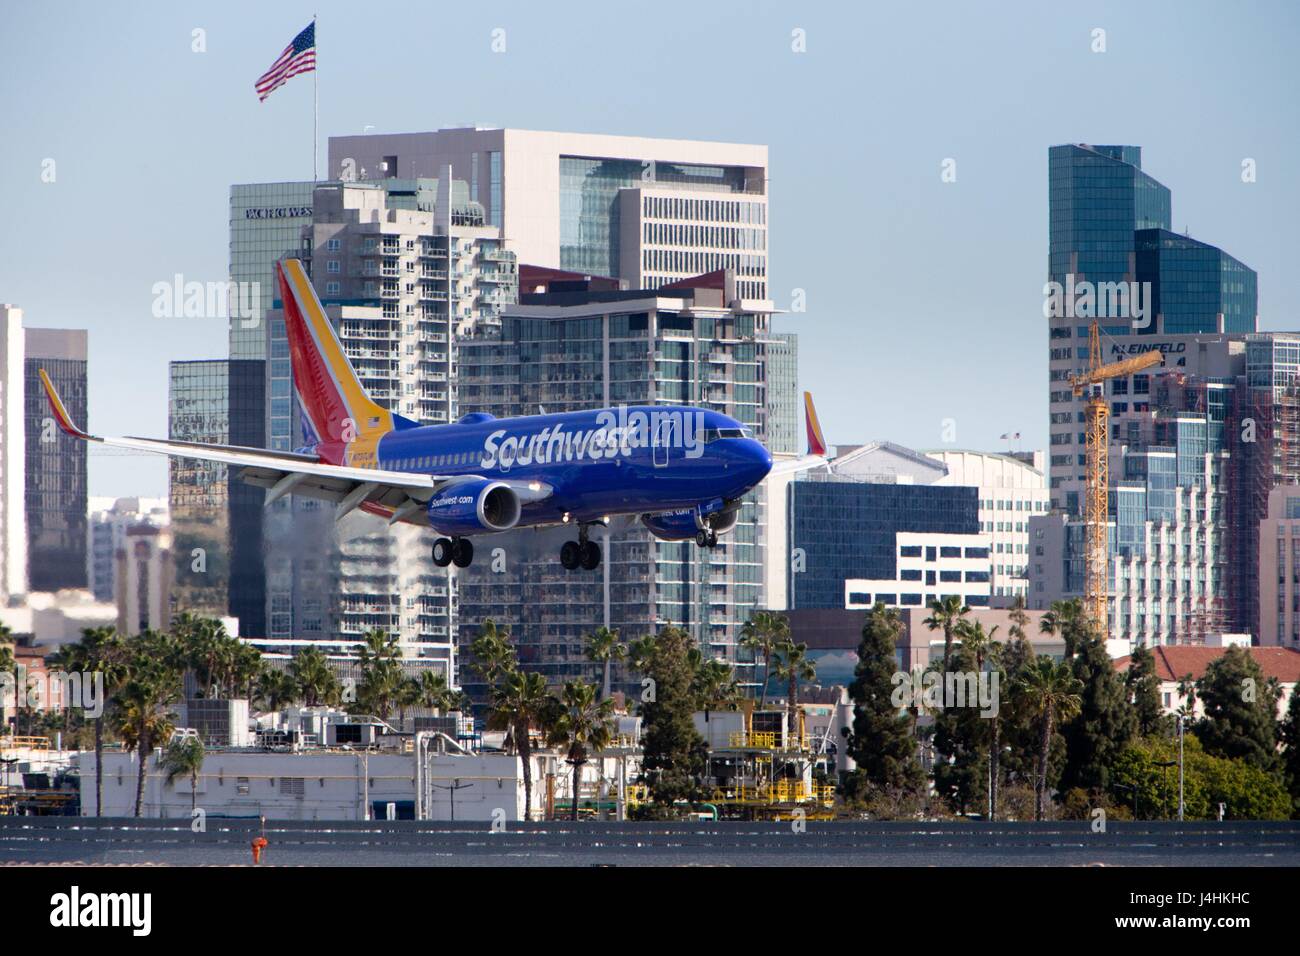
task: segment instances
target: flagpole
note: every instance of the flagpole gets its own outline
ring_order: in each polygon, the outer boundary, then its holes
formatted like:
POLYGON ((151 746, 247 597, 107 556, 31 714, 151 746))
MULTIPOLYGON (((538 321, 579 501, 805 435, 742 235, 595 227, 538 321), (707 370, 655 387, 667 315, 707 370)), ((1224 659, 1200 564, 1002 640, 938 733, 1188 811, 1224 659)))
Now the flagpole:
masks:
POLYGON ((318 121, 319 107, 318 86, 319 64, 319 52, 318 37, 315 29, 317 21, 317 16, 313 14, 313 39, 316 46, 316 67, 313 71, 313 96, 314 100, 313 123, 313 182, 318 181, 318 121))

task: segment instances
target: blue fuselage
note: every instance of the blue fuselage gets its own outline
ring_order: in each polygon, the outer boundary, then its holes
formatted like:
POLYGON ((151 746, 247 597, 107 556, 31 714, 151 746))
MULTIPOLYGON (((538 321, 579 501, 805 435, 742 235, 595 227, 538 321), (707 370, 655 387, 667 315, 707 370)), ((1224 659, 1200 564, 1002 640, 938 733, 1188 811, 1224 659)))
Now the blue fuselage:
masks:
POLYGON ((545 499, 524 506, 519 526, 543 525, 563 520, 592 521, 611 515, 654 514, 735 500, 757 485, 771 469, 771 455, 740 422, 717 412, 693 407, 659 405, 499 419, 472 414, 453 424, 405 428, 385 435, 378 444, 379 467, 391 470, 442 476, 472 476, 514 482, 538 482, 552 490, 545 499))

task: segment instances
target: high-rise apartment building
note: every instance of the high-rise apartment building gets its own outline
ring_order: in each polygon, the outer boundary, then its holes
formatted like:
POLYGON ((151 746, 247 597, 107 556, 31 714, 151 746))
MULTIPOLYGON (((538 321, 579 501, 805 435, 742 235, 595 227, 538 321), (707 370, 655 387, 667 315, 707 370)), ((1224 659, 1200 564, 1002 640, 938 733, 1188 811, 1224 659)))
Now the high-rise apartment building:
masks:
MULTIPOLYGON (((683 404, 719 410, 752 427, 760 440, 766 436, 770 313, 747 309, 734 296, 735 277, 726 274, 719 288, 712 277, 701 277, 699 286, 654 290, 599 289, 577 280, 563 282, 564 290, 525 295, 502 315, 500 328, 462 340, 460 354, 461 410, 504 416, 628 405, 683 404)), ((597 537, 604 556, 598 572, 565 572, 555 558, 565 531, 523 532, 501 537, 499 555, 491 538, 482 542, 482 559, 458 574, 460 591, 459 641, 463 653, 485 619, 510 627, 521 662, 554 683, 596 673, 583 654, 585 637, 601 625, 615 628, 629 641, 669 623, 687 628, 707 655, 736 659, 737 632, 754 608, 763 606, 762 502, 751 492, 741 508, 736 526, 712 549, 698 549, 694 542, 661 542, 636 522, 619 522, 597 537)), ((484 693, 473 674, 462 668, 461 681, 473 695, 484 693)), ((618 666, 614 682, 627 690, 629 676, 618 666)))
POLYGON ((330 137, 329 168, 331 177, 366 179, 433 177, 448 163, 462 179, 468 170, 471 200, 482 204, 489 223, 500 227, 521 262, 591 275, 621 278, 632 288, 653 288, 718 269, 731 270, 738 299, 769 300, 768 277, 767 150, 765 146, 623 136, 503 129, 458 128, 416 133, 330 137))
POLYGON ((116 552, 124 546, 125 533, 127 528, 145 523, 162 529, 169 525, 168 499, 129 497, 120 498, 90 497, 89 502, 87 570, 90 590, 97 602, 111 602, 116 601, 116 552))
MULTIPOLYGON (((318 295, 363 386, 376 401, 423 424, 447 423, 457 418, 456 337, 495 324, 501 308, 516 297, 518 272, 513 255, 503 248, 500 229, 486 223, 482 207, 470 199, 468 186, 445 170, 442 178, 404 181, 323 183, 314 190, 311 225, 304 228, 301 244, 318 295)), ((268 517, 269 638, 356 638, 375 628, 436 654, 440 647, 451 672, 455 580, 450 570, 435 567, 429 558, 433 533, 407 525, 391 526, 360 512, 335 523, 333 510, 315 499, 297 499, 268 517)), ((281 305, 277 301, 268 316, 271 363, 286 349, 281 305)), ((270 399, 293 394, 288 368, 270 376, 270 399)))

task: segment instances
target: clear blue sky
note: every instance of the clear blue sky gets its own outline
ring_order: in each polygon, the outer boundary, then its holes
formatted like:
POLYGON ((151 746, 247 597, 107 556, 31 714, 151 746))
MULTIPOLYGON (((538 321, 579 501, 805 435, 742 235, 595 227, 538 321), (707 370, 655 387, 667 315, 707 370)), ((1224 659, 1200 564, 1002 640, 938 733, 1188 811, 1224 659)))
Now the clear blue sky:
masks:
MULTIPOLYGON (((321 151, 329 134, 430 129, 459 123, 766 143, 771 149, 771 285, 779 307, 803 287, 809 311, 777 323, 801 335, 801 385, 814 391, 831 442, 885 438, 922 448, 939 444, 942 420, 954 418, 962 447, 1001 447, 1000 433, 1020 430, 1025 448, 1046 443, 1046 339, 1041 312, 1047 250, 1046 148, 1061 141, 1141 144, 1145 168, 1173 190, 1174 227, 1222 247, 1259 271, 1261 328, 1300 328, 1295 212, 1300 209, 1298 14, 1295 3, 752 4, 665 1, 650 6, 607 3, 390 4, 12 4, 0 11, 0 210, 0 300, 23 306, 29 324, 90 329, 90 428, 105 434, 165 434, 168 360, 225 356, 227 333, 221 321, 153 318, 151 286, 179 272, 189 279, 222 280, 226 273, 229 184, 307 178, 311 165, 311 77, 298 78, 259 105, 252 83, 315 11, 319 13, 321 151), (1258 163, 1258 182, 1242 184, 1239 164, 1248 156, 1258 163), (207 53, 191 53, 191 30, 206 29, 207 53), (957 182, 941 183, 940 163, 957 160, 957 182), (506 29, 506 53, 491 52, 491 30, 506 29), (806 30, 807 53, 790 51, 794 28, 806 30), (1106 53, 1090 51, 1096 27, 1106 29, 1106 53), (57 162, 55 183, 40 181, 45 158, 57 162)), ((165 494, 166 470, 161 460, 91 456, 91 494, 165 494)))

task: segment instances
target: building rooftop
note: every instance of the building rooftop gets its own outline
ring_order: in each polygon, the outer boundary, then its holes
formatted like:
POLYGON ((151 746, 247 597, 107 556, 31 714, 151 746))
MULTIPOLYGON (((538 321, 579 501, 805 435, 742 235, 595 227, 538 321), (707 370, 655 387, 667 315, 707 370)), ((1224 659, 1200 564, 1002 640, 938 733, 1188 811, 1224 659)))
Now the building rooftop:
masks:
MULTIPOLYGON (((1201 679, 1210 663, 1225 653, 1228 648, 1192 645, 1161 645, 1152 649, 1157 674, 1162 681, 1178 681, 1189 675, 1194 679, 1201 679)), ((1275 678, 1281 683, 1288 684, 1300 682, 1300 650, 1278 647, 1252 647, 1245 648, 1260 667, 1266 679, 1275 678)), ((1131 663, 1131 655, 1114 660, 1116 671, 1126 672, 1131 663)))

